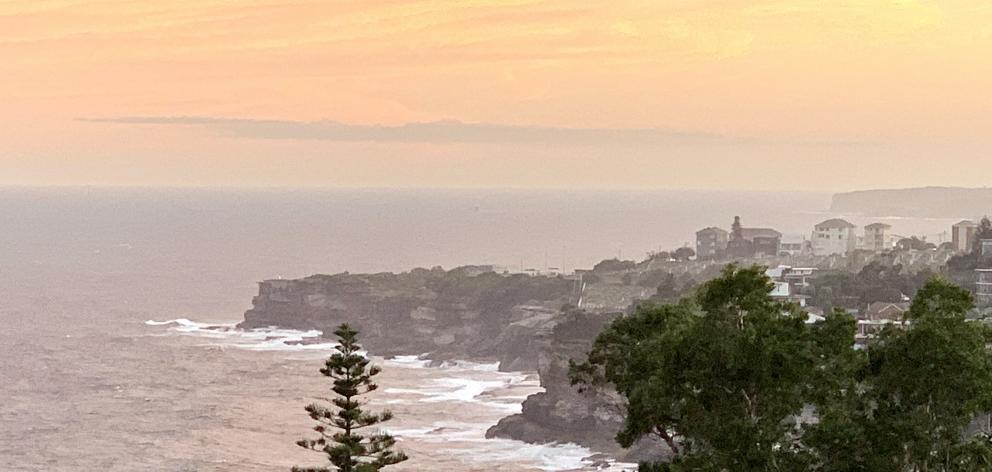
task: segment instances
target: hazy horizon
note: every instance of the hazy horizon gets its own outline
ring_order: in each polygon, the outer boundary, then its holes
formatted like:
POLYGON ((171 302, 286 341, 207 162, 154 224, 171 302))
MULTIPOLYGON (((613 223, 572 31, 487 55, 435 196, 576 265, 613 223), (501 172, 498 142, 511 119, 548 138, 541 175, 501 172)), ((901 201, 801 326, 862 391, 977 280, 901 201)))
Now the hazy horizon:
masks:
POLYGON ((741 194, 789 194, 828 195, 869 191, 909 190, 935 188, 973 190, 992 189, 992 186, 925 185, 906 187, 871 187, 844 189, 820 189, 778 188, 774 189, 746 188, 682 187, 675 186, 659 187, 594 187, 562 187, 490 186, 478 187, 456 186, 338 186, 316 185, 250 185, 228 184, 215 185, 177 184, 150 185, 118 184, 73 184, 0 184, 0 189, 44 190, 147 190, 234 191, 283 191, 287 192, 302 191, 368 191, 372 192, 407 191, 424 191, 537 192, 550 192, 589 193, 606 192, 639 193, 682 191, 689 192, 707 192, 741 194))
POLYGON ((832 4, 802 0, 627 1, 596 4, 562 1, 466 2, 299 2, 287 5, 266 0, 138 3, 17 0, 0 5, 1 102, 0 185, 319 187, 536 188, 683 188, 841 190, 935 186, 983 186, 992 172, 992 133, 986 115, 992 104, 987 88, 992 78, 992 6, 965 1, 873 0, 832 4))

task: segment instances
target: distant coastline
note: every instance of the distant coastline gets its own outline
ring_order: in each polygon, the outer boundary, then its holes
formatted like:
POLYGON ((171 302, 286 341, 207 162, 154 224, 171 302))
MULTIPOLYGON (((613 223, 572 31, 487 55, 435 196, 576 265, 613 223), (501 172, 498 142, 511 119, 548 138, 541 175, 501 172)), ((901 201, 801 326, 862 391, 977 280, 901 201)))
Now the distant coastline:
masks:
POLYGON ((835 194, 832 198, 830 212, 837 214, 856 214, 877 217, 959 218, 975 218, 992 213, 992 188, 932 187, 885 189, 856 191, 835 194))

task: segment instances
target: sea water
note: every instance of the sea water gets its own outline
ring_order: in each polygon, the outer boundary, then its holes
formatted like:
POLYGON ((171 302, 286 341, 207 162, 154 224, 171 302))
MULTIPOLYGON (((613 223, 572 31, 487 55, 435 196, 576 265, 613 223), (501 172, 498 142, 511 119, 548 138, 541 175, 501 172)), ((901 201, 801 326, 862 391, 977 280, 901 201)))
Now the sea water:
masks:
MULTIPOLYGON (((333 344, 315 340, 321 333, 274 328, 246 331, 235 329, 262 279, 339 272, 395 271, 436 265, 497 264, 513 268, 587 268, 605 257, 642 258, 648 251, 674 248, 692 241, 695 229, 712 225, 728 226, 736 214, 748 225, 774 227, 796 240, 825 217, 830 195, 804 193, 489 191, 372 191, 72 189, 0 188, 0 423, 0 471, 283 471, 295 464, 319 464, 321 458, 294 445, 313 426, 302 407, 328 392, 328 381, 317 372, 333 344)), ((495 365, 454 362, 435 367, 417 354, 385 360, 368 353, 385 368, 370 407, 391 409, 397 417, 386 426, 413 459, 395 470, 470 471, 583 470, 594 451, 570 444, 536 445, 484 438, 485 430, 504 416, 520 411, 520 401, 541 389, 534 373, 500 373, 495 365)), ((936 234, 952 220, 890 220, 905 234, 936 234)))

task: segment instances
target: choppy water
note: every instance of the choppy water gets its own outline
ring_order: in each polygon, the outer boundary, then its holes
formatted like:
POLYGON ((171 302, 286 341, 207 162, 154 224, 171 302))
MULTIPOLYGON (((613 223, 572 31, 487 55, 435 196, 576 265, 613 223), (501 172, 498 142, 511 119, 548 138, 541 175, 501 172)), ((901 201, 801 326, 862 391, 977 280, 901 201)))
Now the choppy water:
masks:
MULTIPOLYGON (((311 426, 302 406, 327 390, 326 380, 316 372, 330 345, 294 345, 318 333, 281 330, 239 331, 233 328, 255 293, 255 282, 263 278, 304 276, 314 272, 404 270, 418 266, 493 263, 507 265, 585 267, 621 252, 626 257, 641 257, 646 251, 682 245, 698 227, 728 223, 738 213, 750 224, 774 227, 797 237, 822 217, 830 197, 810 194, 742 194, 694 192, 488 192, 298 191, 64 190, 0 189, 0 471, 274 471, 320 459, 293 445, 311 426)), ((430 368, 414 357, 383 361, 382 389, 373 402, 393 409, 398 418, 388 426, 413 458, 396 471, 522 471, 578 469, 590 451, 574 446, 533 446, 511 441, 482 439, 485 428, 518 409, 521 399, 539 389, 533 375, 497 373, 493 366, 463 363, 430 368)), ((899 221, 916 234, 940 230, 946 221, 899 221)))
MULTIPOLYGON (((391 410, 398 416, 383 427, 398 437, 400 446, 414 458, 395 470, 508 470, 590 470, 592 451, 575 445, 529 445, 507 440, 486 440, 484 435, 487 428, 506 415, 520 412, 520 403, 528 395, 540 391, 537 376, 526 373, 500 373, 497 365, 460 361, 430 367, 430 361, 414 356, 382 359, 372 357, 385 371, 379 378, 382 390, 369 397, 373 405, 391 410)), ((255 362, 271 359, 280 363, 271 367, 271 383, 298 385, 303 396, 294 404, 278 394, 265 400, 282 405, 264 413, 271 420, 267 428, 273 442, 288 437, 282 432, 295 430, 304 436, 308 422, 300 409, 312 398, 324 395, 328 387, 327 380, 315 375, 315 370, 333 348, 333 343, 299 344, 302 340, 319 336, 320 332, 277 329, 238 330, 229 324, 199 323, 184 319, 163 321, 148 320, 145 324, 155 328, 150 336, 185 336, 195 343, 190 349, 219 350, 228 354, 231 361, 241 363, 241 355, 256 357, 255 362), (254 351, 254 355, 236 351, 254 351)), ((294 461, 319 460, 320 456, 290 448, 277 458, 261 451, 252 452, 260 463, 266 460, 279 465, 291 465, 294 461)), ((213 466, 244 462, 243 456, 213 458, 213 466)), ((601 470, 624 470, 624 464, 615 464, 614 468, 601 470)))

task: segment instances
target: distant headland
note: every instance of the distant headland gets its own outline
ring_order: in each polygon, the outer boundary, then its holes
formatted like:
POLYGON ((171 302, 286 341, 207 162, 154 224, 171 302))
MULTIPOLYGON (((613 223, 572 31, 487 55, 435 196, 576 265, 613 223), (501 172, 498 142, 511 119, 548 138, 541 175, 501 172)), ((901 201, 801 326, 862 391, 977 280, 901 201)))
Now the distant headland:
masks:
POLYGON ((992 188, 930 187, 920 188, 888 189, 856 191, 835 194, 832 199, 831 212, 843 214, 856 214, 879 217, 883 216, 937 218, 971 218, 992 213, 992 188))

